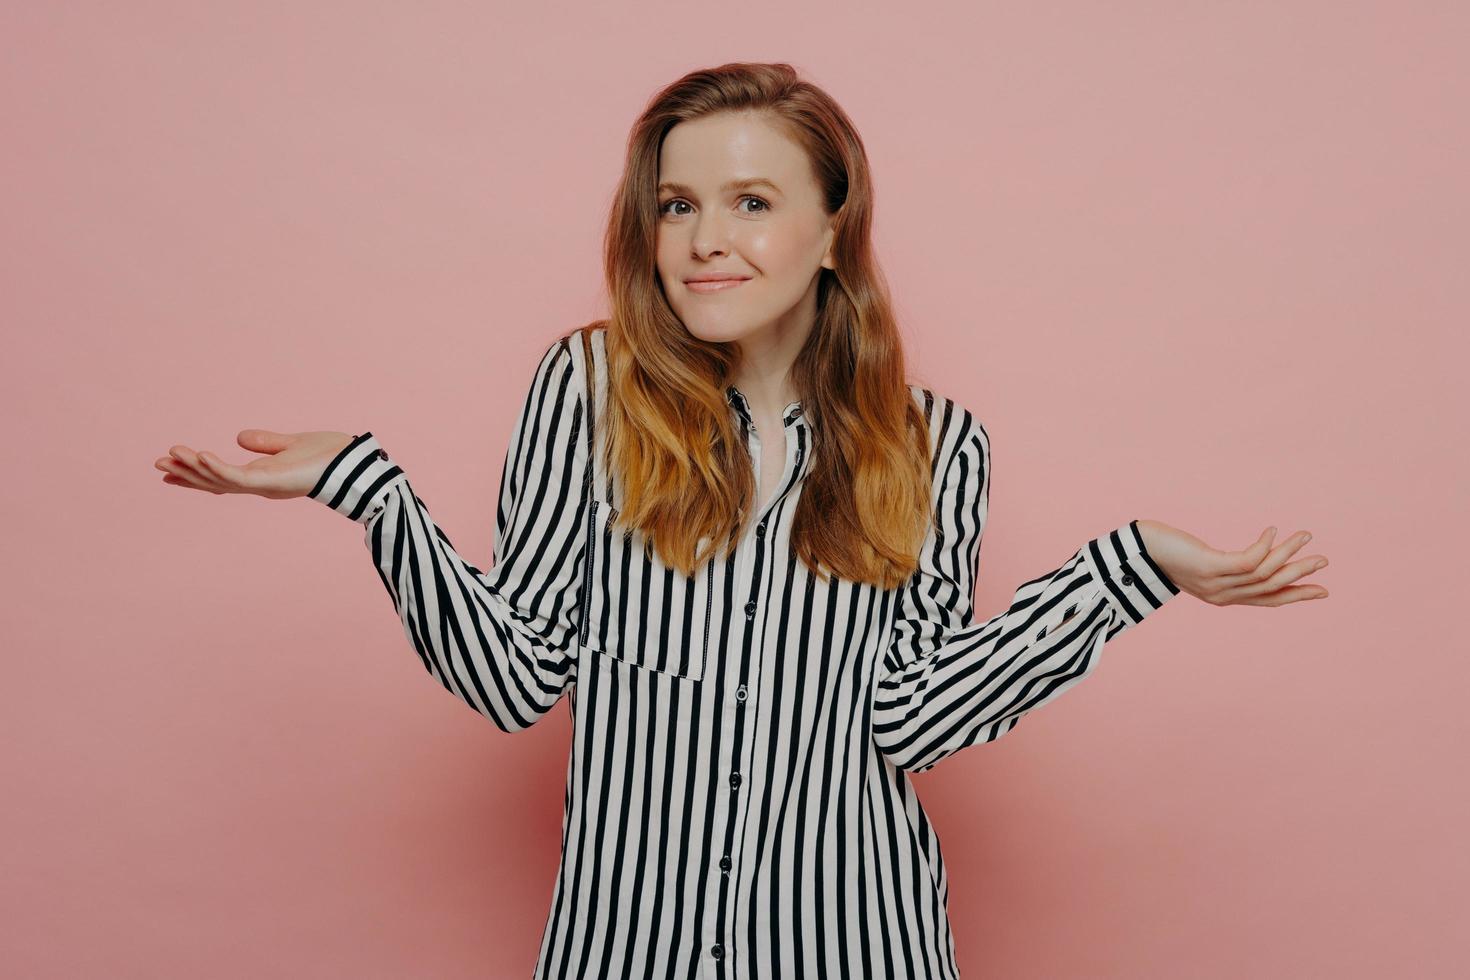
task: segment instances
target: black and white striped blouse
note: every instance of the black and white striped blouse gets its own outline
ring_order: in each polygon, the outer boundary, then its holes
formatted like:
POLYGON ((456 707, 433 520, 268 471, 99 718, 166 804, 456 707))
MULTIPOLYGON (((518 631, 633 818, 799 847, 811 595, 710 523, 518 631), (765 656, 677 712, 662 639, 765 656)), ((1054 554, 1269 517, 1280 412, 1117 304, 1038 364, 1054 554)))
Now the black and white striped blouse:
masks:
MULTIPOLYGON (((990 484, 988 434, 969 410, 920 386, 909 386, 929 421, 936 520, 910 582, 889 592, 835 578, 823 585, 789 550, 790 524, 810 461, 811 432, 798 401, 784 409, 785 464, 779 486, 730 555, 714 558, 691 578, 642 553, 643 536, 610 525, 623 498, 590 446, 606 399, 602 329, 560 338, 542 357, 506 454, 491 568, 482 572, 460 556, 371 431, 357 436, 330 464, 309 495, 359 523, 413 648, 439 683, 507 733, 530 727, 568 693, 573 736, 564 805, 561 861, 534 977, 957 977, 947 910, 947 879, 938 839, 908 778, 966 747, 1005 736, 1023 716, 1066 692, 1095 668, 1103 646, 1179 592, 1146 552, 1135 521, 1089 541, 1057 568, 1021 584, 1005 612, 977 623, 971 603, 990 484), (590 418, 583 343, 592 345, 594 410, 590 418)), ((726 395, 744 430, 759 485, 760 439, 743 395, 732 385, 726 395)))

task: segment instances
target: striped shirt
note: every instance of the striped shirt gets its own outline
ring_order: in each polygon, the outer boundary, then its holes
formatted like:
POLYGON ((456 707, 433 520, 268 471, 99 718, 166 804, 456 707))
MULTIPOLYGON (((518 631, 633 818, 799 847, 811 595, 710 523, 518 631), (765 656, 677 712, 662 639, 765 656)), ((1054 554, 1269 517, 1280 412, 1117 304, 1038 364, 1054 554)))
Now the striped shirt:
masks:
MULTIPOLYGON (((1007 610, 981 623, 973 617, 972 597, 991 480, 988 434, 969 410, 918 385, 909 388, 929 422, 935 520, 910 581, 894 590, 815 576, 789 550, 789 531, 810 459, 811 430, 798 401, 783 410, 784 468, 779 484, 730 554, 713 557, 691 577, 665 566, 639 533, 612 525, 624 496, 603 466, 596 424, 606 403, 604 330, 563 336, 542 355, 505 456, 491 569, 481 572, 456 551, 398 467, 369 431, 356 436, 330 463, 309 495, 358 523, 413 648, 435 680, 506 733, 526 729, 567 695, 573 731, 564 800, 561 860, 533 976, 764 978, 801 976, 958 977, 940 843, 909 778, 971 745, 993 741, 1092 672, 1105 644, 1179 592, 1147 554, 1135 521, 1087 542, 1060 566, 1019 585, 1007 610), (591 346, 592 383, 583 361, 583 343, 591 346)), ((741 391, 725 390, 759 482, 760 437, 741 391)))

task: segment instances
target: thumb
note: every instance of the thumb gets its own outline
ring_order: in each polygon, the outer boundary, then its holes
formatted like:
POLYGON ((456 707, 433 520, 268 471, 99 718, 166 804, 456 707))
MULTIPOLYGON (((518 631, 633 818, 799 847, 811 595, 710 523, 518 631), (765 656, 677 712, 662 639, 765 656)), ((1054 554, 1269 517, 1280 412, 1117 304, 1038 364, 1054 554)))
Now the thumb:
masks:
POLYGON ((1232 572, 1247 572, 1259 566, 1269 552, 1275 537, 1276 530, 1275 526, 1266 528, 1252 545, 1240 552, 1233 553, 1229 559, 1232 572))
POLYGON ((254 452, 273 455, 287 449, 296 438, 294 434, 282 433, 271 430, 253 428, 240 431, 237 435, 237 442, 241 447, 254 452))

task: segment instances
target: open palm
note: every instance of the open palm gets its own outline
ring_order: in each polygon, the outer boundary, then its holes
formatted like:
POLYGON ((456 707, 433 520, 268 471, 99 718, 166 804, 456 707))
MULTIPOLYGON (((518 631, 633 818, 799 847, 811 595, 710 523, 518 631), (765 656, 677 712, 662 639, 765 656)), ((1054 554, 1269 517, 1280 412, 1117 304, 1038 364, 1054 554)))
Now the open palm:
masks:
POLYGON ((261 429, 246 429, 237 434, 237 442, 242 448, 261 455, 242 465, 233 465, 206 451, 195 451, 186 446, 177 444, 171 447, 168 455, 155 460, 155 467, 164 471, 163 483, 216 493, 250 493, 273 499, 285 499, 304 496, 313 488, 330 462, 351 442, 352 435, 334 431, 284 433, 261 429))
POLYGON ((1320 586, 1298 581, 1329 564, 1325 555, 1318 554, 1294 560, 1292 556, 1313 539, 1310 533, 1302 530, 1275 544, 1276 527, 1268 527, 1250 547, 1236 551, 1217 549, 1185 531, 1154 520, 1138 520, 1137 525, 1149 554, 1171 580, 1188 593, 1214 605, 1278 606, 1300 601, 1327 597, 1328 591, 1320 586))

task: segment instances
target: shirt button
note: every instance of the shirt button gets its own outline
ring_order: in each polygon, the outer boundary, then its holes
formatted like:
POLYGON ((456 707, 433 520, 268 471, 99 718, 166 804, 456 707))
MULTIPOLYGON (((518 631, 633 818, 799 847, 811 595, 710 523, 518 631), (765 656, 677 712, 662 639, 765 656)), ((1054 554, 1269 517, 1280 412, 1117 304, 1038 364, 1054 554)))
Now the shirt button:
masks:
POLYGON ((717 943, 712 946, 710 950, 712 957, 719 961, 723 956, 723 948, 722 944, 717 943))
POLYGON ((747 701, 748 693, 746 685, 742 684, 737 688, 736 697, 737 701, 742 702, 747 701))
POLYGON ((763 538, 766 530, 766 523, 764 520, 757 525, 757 538, 763 538))
POLYGON ((1134 580, 1131 574, 1124 574, 1121 579, 1121 583, 1125 586, 1133 586, 1134 580))
POLYGON ((737 772, 732 772, 730 776, 730 784, 732 788, 737 788, 741 782, 741 775, 737 772))
POLYGON ((733 865, 728 855, 721 857, 719 864, 722 871, 729 871, 733 865))
POLYGON ((380 448, 376 453, 377 458, 381 460, 388 460, 388 455, 385 450, 380 448))
POLYGON ((744 609, 747 618, 753 617, 756 608, 756 604, 754 600, 746 602, 744 609))

